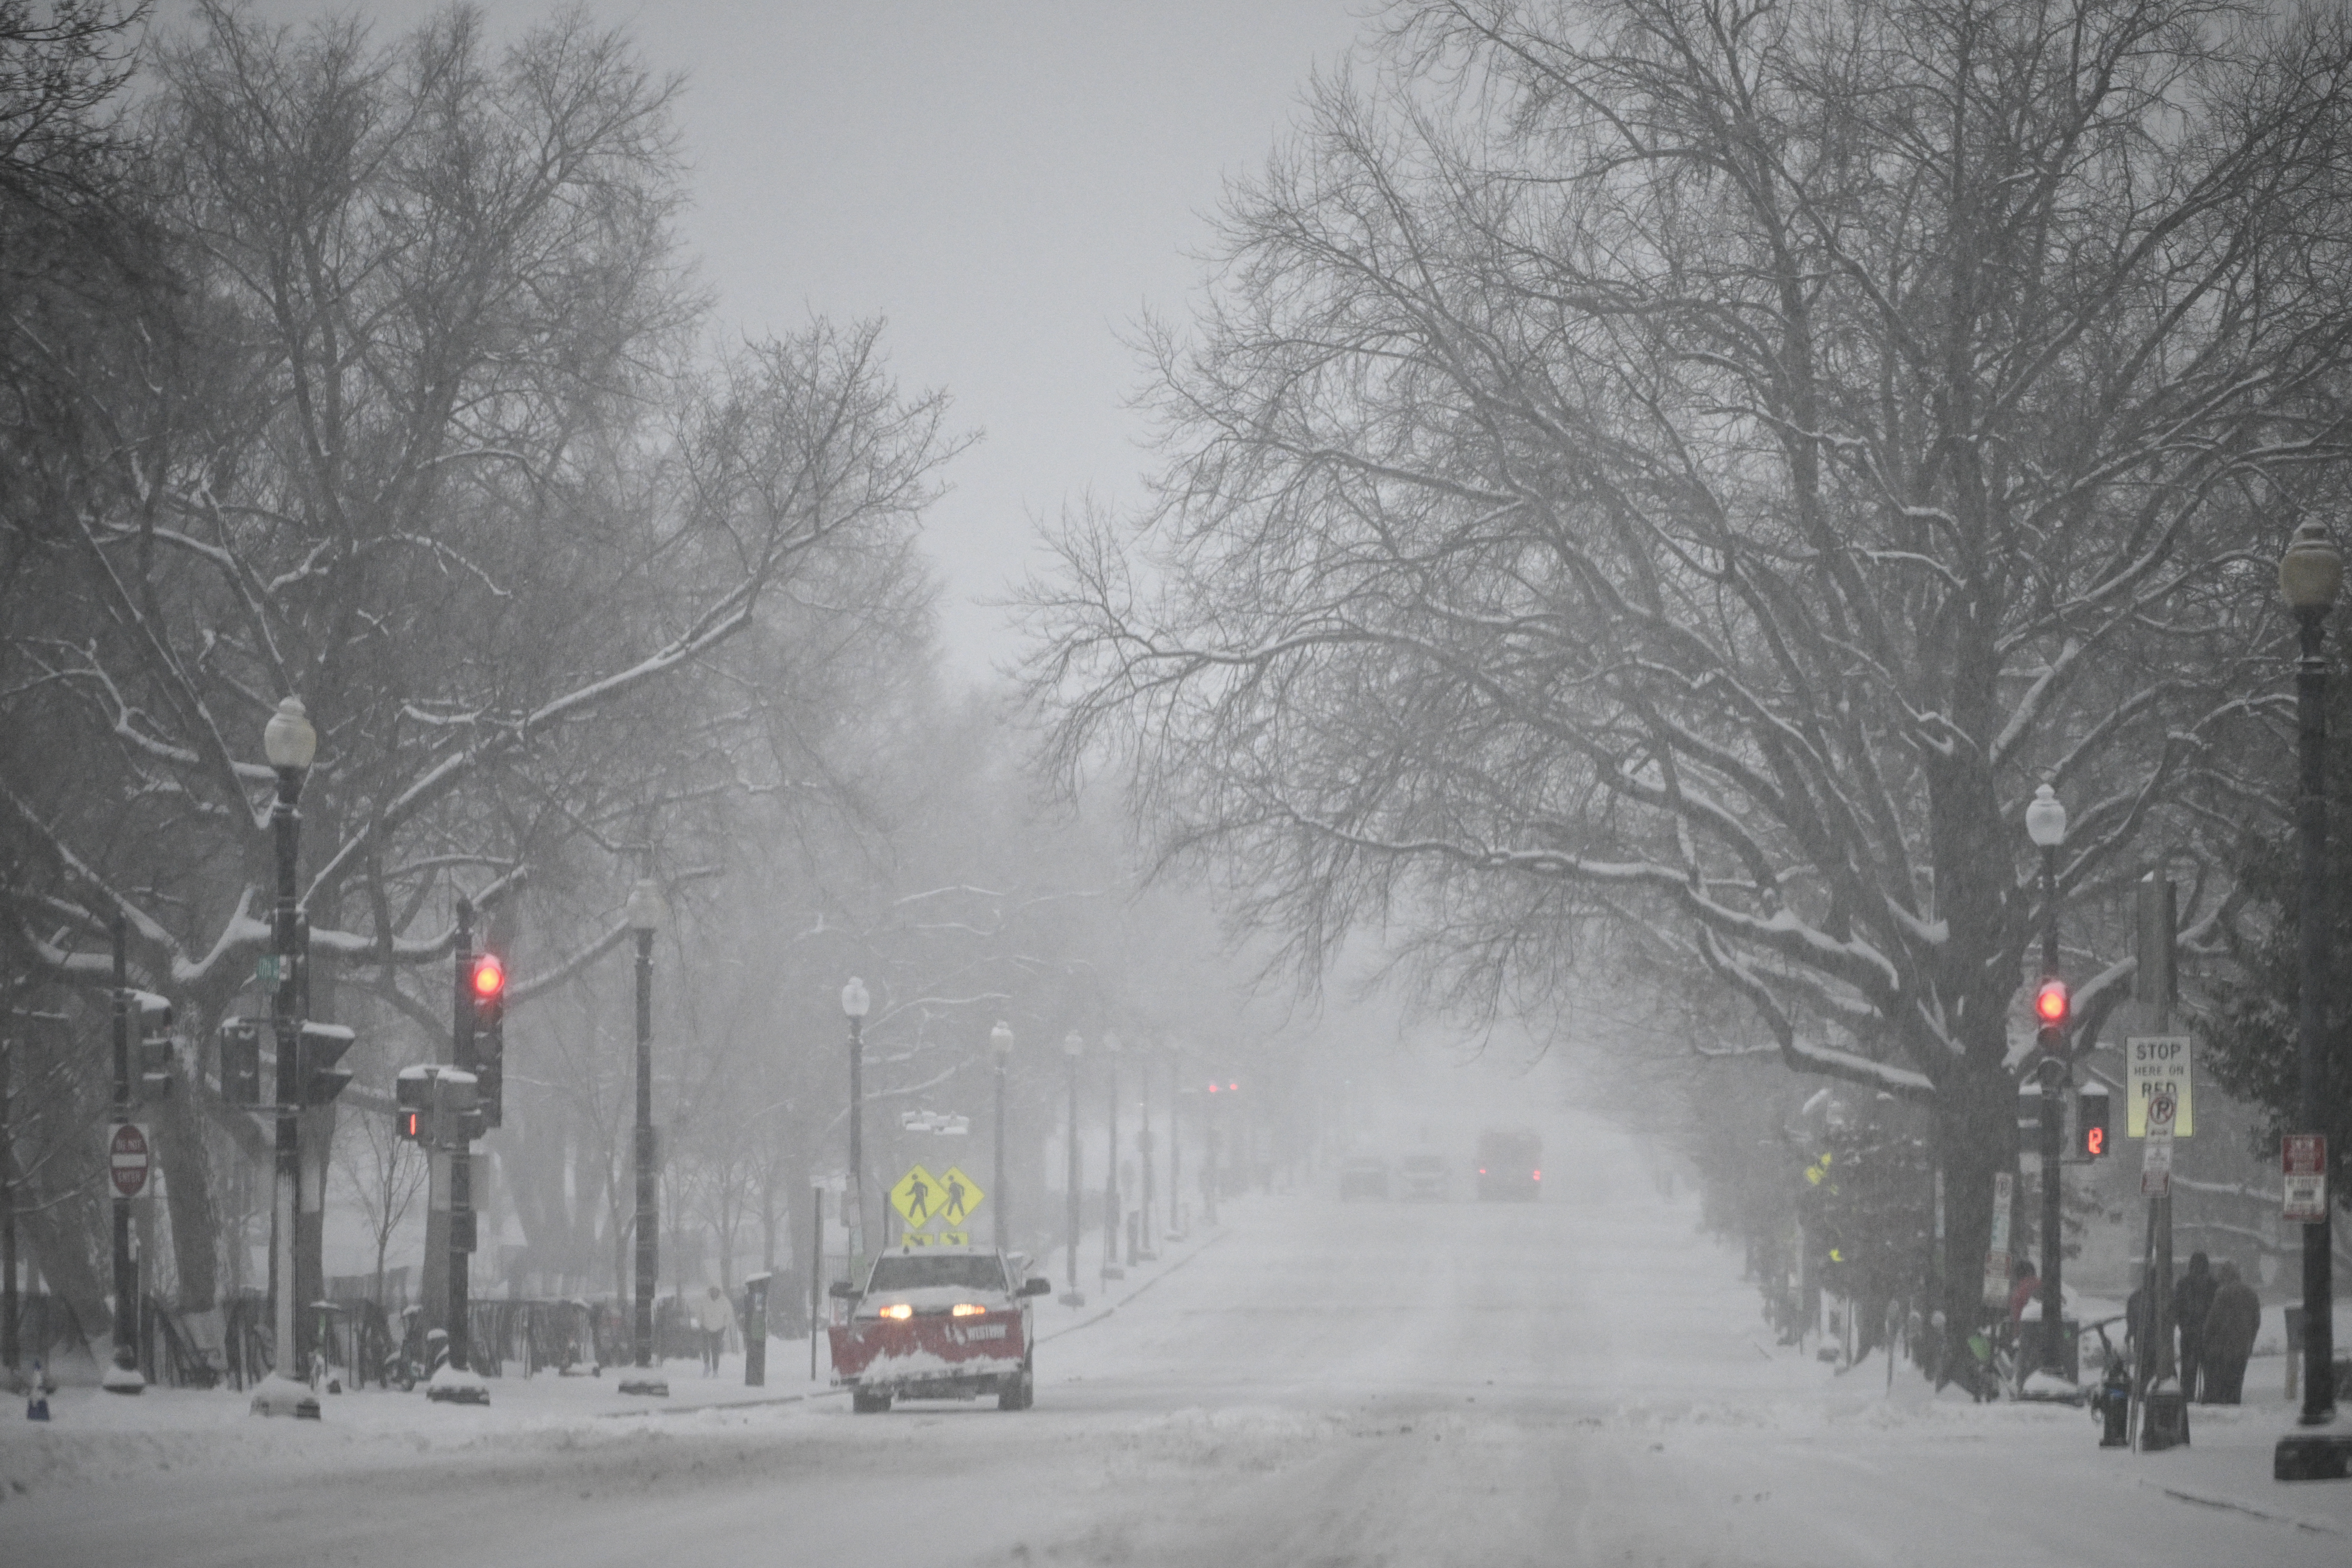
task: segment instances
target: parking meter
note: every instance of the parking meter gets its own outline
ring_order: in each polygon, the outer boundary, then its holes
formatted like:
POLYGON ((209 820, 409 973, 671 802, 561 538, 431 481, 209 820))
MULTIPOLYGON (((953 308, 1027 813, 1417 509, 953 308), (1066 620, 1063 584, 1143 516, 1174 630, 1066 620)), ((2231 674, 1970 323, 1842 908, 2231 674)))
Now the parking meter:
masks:
POLYGON ((767 1299, 772 1276, 762 1272, 745 1280, 745 1302, 741 1319, 745 1347, 745 1378, 748 1386, 764 1386, 765 1350, 767 1339, 767 1299))

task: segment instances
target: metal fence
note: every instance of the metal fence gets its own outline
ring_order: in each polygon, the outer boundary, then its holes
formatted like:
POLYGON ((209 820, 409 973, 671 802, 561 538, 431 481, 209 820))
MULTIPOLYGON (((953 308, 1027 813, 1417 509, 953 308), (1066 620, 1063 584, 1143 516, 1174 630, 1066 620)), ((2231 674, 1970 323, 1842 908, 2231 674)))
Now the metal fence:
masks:
MULTIPOLYGON (((472 1369, 488 1377, 527 1376, 544 1371, 576 1373, 630 1364, 635 1357, 630 1303, 612 1299, 499 1299, 470 1301, 467 1321, 472 1369)), ((219 1310, 223 1342, 210 1352, 198 1341, 184 1314, 151 1297, 142 1300, 139 1363, 151 1383, 170 1386, 247 1388, 275 1365, 275 1334, 267 1294, 252 1289, 224 1300, 219 1310)), ((353 1388, 384 1381, 387 1363, 400 1346, 408 1323, 373 1300, 345 1299, 312 1303, 301 1316, 302 1338, 322 1353, 329 1373, 353 1388)), ((60 1356, 89 1348, 89 1340, 69 1303, 50 1295, 27 1292, 19 1297, 18 1331, 23 1357, 54 1364, 60 1356)), ((701 1348, 692 1300, 670 1296, 656 1301, 654 1336, 656 1359, 698 1357, 701 1348)), ((798 1338, 804 1307, 795 1309, 787 1298, 772 1307, 771 1331, 798 1338)), ((408 1348, 422 1360, 422 1345, 408 1348)))

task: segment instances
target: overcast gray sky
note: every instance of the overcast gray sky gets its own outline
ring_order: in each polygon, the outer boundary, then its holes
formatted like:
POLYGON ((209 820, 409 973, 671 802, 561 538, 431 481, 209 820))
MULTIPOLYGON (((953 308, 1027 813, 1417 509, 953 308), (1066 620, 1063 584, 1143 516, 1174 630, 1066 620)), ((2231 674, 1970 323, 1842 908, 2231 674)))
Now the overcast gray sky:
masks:
MULTIPOLYGON (((887 318, 890 359, 904 385, 948 389, 959 425, 986 437, 952 471, 954 491, 932 516, 928 544, 945 583, 940 627, 950 656, 966 671, 1011 658, 1015 647, 1002 614, 979 602, 1002 595, 1026 559, 1034 523, 1088 490, 1114 503, 1138 497, 1141 426, 1124 406, 1139 374, 1119 336, 1145 309, 1176 311, 1197 282, 1206 223, 1226 176, 1255 170, 1287 123, 1311 70, 1335 63, 1360 34, 1378 0, 1115 0, 919 4, 909 0, 674 0, 659 5, 596 0, 592 14, 631 27, 656 69, 689 75, 681 123, 696 171, 697 205, 683 226, 727 322, 750 334, 786 330, 810 315, 887 318)), ((417 0, 259 0, 258 15, 285 18, 355 9, 398 31, 438 7, 417 0)), ((549 15, 553 0, 488 0, 482 7, 501 32, 549 15)))

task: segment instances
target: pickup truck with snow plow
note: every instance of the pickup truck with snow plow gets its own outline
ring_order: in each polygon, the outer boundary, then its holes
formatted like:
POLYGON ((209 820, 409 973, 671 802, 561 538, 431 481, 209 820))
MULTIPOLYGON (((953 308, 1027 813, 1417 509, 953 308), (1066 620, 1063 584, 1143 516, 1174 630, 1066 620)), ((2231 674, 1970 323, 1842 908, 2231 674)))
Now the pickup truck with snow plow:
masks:
POLYGON ((1049 1292, 1050 1282, 1039 1277, 1024 1279, 1011 1258, 992 1248, 940 1246, 897 1248, 876 1258, 862 1289, 854 1281, 836 1281, 830 1294, 850 1304, 846 1321, 828 1328, 834 1384, 852 1389, 853 1410, 862 1414, 887 1411, 895 1398, 974 1399, 992 1392, 1002 1411, 1026 1409, 1034 1402, 1031 1299, 1049 1292))

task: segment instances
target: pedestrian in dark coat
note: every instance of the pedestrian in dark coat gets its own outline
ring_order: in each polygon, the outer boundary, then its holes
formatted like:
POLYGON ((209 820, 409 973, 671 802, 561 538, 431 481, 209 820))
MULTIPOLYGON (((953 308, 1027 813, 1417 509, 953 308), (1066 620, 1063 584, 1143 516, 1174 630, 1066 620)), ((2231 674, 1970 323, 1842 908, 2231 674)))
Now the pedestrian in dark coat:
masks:
POLYGON ((2204 1397, 2201 1388, 2203 1331, 2217 1286, 2207 1254, 2201 1251, 2192 1254, 2185 1275, 2173 1287, 2172 1301, 2173 1320, 2179 1329, 2179 1382, 2184 1398, 2202 1402, 2204 1397))
POLYGON ((2219 1266, 2213 1300, 2203 1328, 2202 1347, 2206 1395, 2210 1403, 2234 1405, 2241 1403, 2244 1373, 2260 1324, 2261 1306, 2257 1293, 2242 1279, 2234 1263, 2225 1262, 2219 1266))

